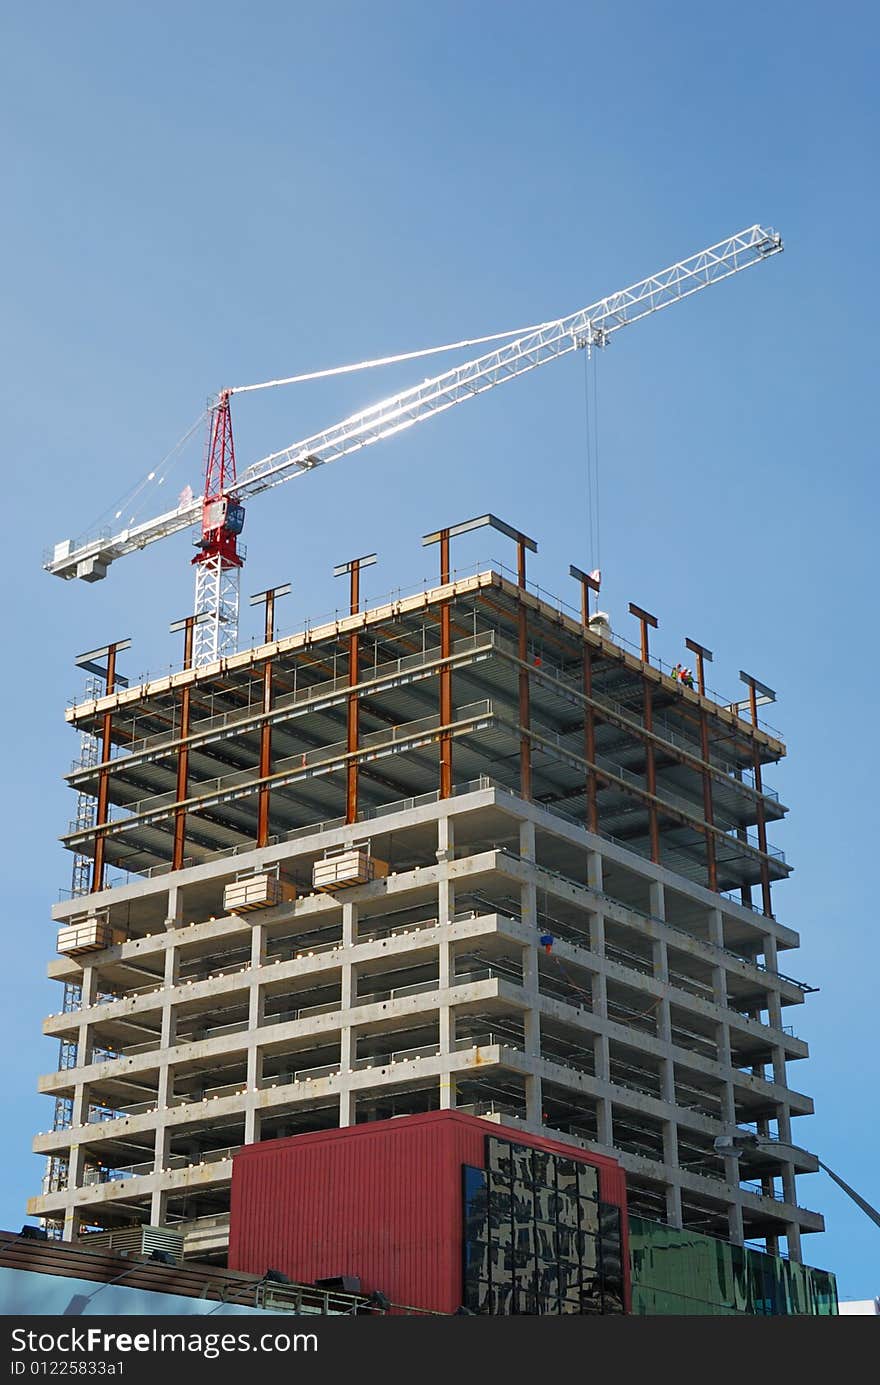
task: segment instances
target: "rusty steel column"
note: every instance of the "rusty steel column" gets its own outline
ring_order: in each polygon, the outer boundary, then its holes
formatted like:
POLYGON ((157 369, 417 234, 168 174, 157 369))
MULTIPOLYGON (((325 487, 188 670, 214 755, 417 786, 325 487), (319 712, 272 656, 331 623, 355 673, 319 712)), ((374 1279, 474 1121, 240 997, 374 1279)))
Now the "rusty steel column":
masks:
MULTIPOLYGON (((597 784, 595 770, 595 713, 592 701, 592 649, 585 637, 583 657, 583 687, 585 699, 584 726, 585 757, 588 763, 586 778, 586 824, 589 831, 598 832, 598 817, 597 784)), ((586 635, 589 628, 589 591, 594 591, 598 595, 600 588, 601 576, 598 570, 588 574, 570 564, 570 575, 580 582, 581 590, 581 621, 586 635)))
MULTIPOLYGON (((656 802, 656 763, 653 741, 649 738, 646 744, 646 789, 652 800, 649 804, 649 829, 651 860, 658 865, 661 861, 659 823, 656 802)), ((641 636, 641 660, 646 664, 650 662, 648 627, 657 628, 659 623, 656 617, 631 602, 629 606, 630 613, 636 616, 640 622, 641 636)), ((650 734, 653 730, 653 701, 651 684, 645 674, 643 685, 643 718, 645 730, 650 734)))
MULTIPOLYGON (((714 825, 712 779, 709 769, 710 755, 709 742, 708 715, 705 707, 700 707, 700 716, 701 758, 703 762, 702 777, 704 817, 707 827, 705 835, 708 884, 709 889, 714 892, 718 891, 717 870, 717 862, 714 832, 710 830, 714 825)), ((698 691, 701 697, 705 697, 705 677, 704 662, 713 662, 713 652, 688 637, 685 642, 687 648, 696 655, 698 691)))
MULTIPOLYGON (((532 780, 530 722, 530 683, 527 665, 528 649, 528 624, 526 606, 520 601, 518 608, 518 652, 520 663, 518 682, 519 699, 520 747, 520 791, 523 798, 530 801, 532 794, 532 780)), ((517 570, 518 586, 522 592, 526 590, 525 549, 524 536, 517 535, 517 570)))
POLYGON ((585 756, 589 764, 586 781, 587 797, 587 829, 592 832, 599 831, 596 773, 594 769, 596 744, 595 735, 595 715, 592 703, 592 651, 585 644, 583 660, 583 683, 585 699, 588 699, 585 709, 585 756))
MULTIPOLYGON (((185 838, 186 810, 184 806, 188 791, 188 776, 189 748, 187 743, 190 731, 190 717, 192 685, 187 681, 181 692, 181 712, 176 781, 172 860, 172 870, 181 870, 185 857, 185 838)), ((184 633, 184 647, 183 670, 192 669, 193 653, 193 634, 196 623, 203 618, 194 615, 173 623, 170 628, 172 632, 182 629, 184 633)))
MULTIPOLYGON (((347 697, 346 749, 347 753, 346 776, 346 799, 345 822, 351 824, 357 822, 359 811, 359 768, 357 757, 359 746, 359 698, 353 690, 347 697)), ((376 554, 371 554, 337 565, 334 569, 334 576, 349 574, 350 580, 349 603, 349 615, 357 615, 360 609, 360 568, 376 563, 376 554)), ((348 639, 348 687, 354 690, 359 682, 360 670, 360 633, 352 630, 348 639)))
POLYGON ((760 873, 763 911, 766 916, 772 917, 771 883, 769 871, 765 808, 762 793, 762 780, 759 749, 756 734, 758 723, 756 688, 753 680, 749 685, 749 703, 753 730, 752 741, 752 763, 755 787, 758 795, 757 802, 757 824, 759 847, 762 854, 760 865, 760 873))
MULTIPOLYGON (((441 665, 439 679, 440 750, 440 799, 446 799, 452 796, 453 779, 451 723, 453 715, 452 692, 452 672, 448 662, 452 653, 451 624, 451 602, 447 599, 440 604, 441 665)), ((448 585, 451 579, 450 560, 450 529, 446 528, 440 531, 440 585, 448 585)))
MULTIPOLYGON (((103 888, 106 864, 106 839, 103 833, 99 832, 96 838, 93 866, 92 892, 98 892, 103 888)), ((99 772, 96 814, 96 827, 99 828, 107 822, 109 791, 109 769, 103 767, 99 772)), ((106 711, 102 718, 101 747, 100 755, 102 767, 109 762, 112 746, 112 712, 106 711)), ((108 654, 105 687, 105 696, 109 696, 114 691, 115 681, 116 647, 112 643, 108 648, 108 654)))
MULTIPOLYGON (((100 752, 95 822, 96 832, 90 893, 99 892, 104 886, 106 863, 106 837, 100 829, 105 826, 108 820, 110 770, 108 769, 112 748, 112 712, 106 709, 101 718, 100 752)), ((105 684, 103 696, 108 697, 115 691, 117 683, 127 687, 127 682, 117 674, 116 663, 118 653, 130 647, 131 641, 127 639, 114 642, 106 646, 79 656, 75 665, 103 678, 105 684), (105 657, 107 662, 103 667, 95 661, 105 657)))
MULTIPOLYGON (((740 678, 749 688, 748 705, 751 718, 751 742, 752 766, 757 797, 756 811, 759 848, 761 853, 760 872, 763 911, 766 916, 773 917, 766 824, 766 813, 762 790, 762 779, 758 739, 758 692, 765 702, 776 702, 776 693, 759 680, 741 670, 740 678)), ((750 887, 744 887, 743 896, 745 900, 746 888, 751 896, 750 887)), ((737 715, 742 704, 736 704, 737 715)))
MULTIPOLYGON (((258 848, 268 846, 270 819, 270 788, 266 781, 271 773, 271 750, 272 740, 269 716, 272 706, 273 659, 269 655, 263 660, 261 707, 263 719, 261 724, 258 774, 261 784, 258 793, 257 826, 256 844, 258 848)), ((291 585, 287 583, 258 593, 250 598, 250 606, 263 604, 265 608, 264 642, 267 646, 273 642, 275 634, 274 616, 276 599, 291 592, 291 585)))
MULTIPOLYGON (((656 804, 656 765, 653 741, 649 739, 646 745, 646 789, 652 800, 649 804, 649 829, 651 861, 659 865, 661 861, 660 849, 659 822, 656 804)), ((653 709, 652 690, 649 682, 645 678, 643 686, 644 701, 643 716, 645 730, 650 734, 653 732, 653 709)))
MULTIPOLYGON (((447 599, 440 602, 441 666, 439 678, 440 722, 440 798, 446 798, 452 795, 452 673, 448 662, 452 654, 451 627, 451 601, 447 599)), ((423 546, 440 543, 440 585, 450 584, 450 538, 487 526, 491 527, 517 542, 519 587, 525 588, 525 550, 537 551, 537 543, 491 514, 484 515, 431 533, 422 537, 423 546)), ((528 736, 522 735, 520 748, 521 787, 525 798, 531 795, 531 769, 528 736)), ((520 725, 528 727, 528 670, 523 666, 519 678, 520 725)), ((525 609, 521 607, 518 627, 520 660, 525 661, 526 649, 525 609)))
POLYGON ((714 892, 718 890, 715 838, 713 830, 714 818, 712 780, 709 770, 709 749, 708 716, 705 708, 700 709, 701 757, 703 761, 702 779, 703 789, 703 803, 704 817, 707 827, 705 835, 708 882, 708 888, 714 892))

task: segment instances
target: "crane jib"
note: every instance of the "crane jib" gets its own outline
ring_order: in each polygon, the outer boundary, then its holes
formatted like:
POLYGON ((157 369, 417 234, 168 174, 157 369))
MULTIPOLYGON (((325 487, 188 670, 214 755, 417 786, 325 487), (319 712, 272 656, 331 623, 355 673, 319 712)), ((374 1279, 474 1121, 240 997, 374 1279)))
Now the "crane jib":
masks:
MULTIPOLYGON (((782 237, 772 229, 755 225, 578 312, 535 329, 514 340, 354 414, 327 429, 253 463, 226 489, 205 491, 213 501, 228 499, 225 524, 231 535, 240 533, 244 515, 241 500, 368 446, 578 348, 605 345, 613 333, 782 251, 782 237)), ((104 577, 111 562, 203 521, 203 498, 189 498, 176 509, 112 535, 106 532, 87 540, 66 540, 56 545, 43 565, 52 575, 94 582, 104 577)), ((228 418, 228 392, 224 392, 215 409, 228 418)), ((221 570, 215 575, 218 592, 225 577, 221 570)), ((229 607, 226 621, 234 621, 229 607)), ((227 627, 227 637, 236 633, 227 627)))

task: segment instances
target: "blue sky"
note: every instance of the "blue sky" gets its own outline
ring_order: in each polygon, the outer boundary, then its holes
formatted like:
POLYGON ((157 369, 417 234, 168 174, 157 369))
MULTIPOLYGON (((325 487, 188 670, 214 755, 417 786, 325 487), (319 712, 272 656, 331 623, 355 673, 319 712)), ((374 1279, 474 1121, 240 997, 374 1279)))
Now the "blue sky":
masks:
MULTIPOLYGON (((796 1123, 796 1135, 875 1203, 880 1201, 876 1154, 876 820, 876 308, 867 290, 876 221, 877 23, 873 6, 778 3, 745 13, 683 3, 354 3, 181 6, 157 4, 6 5, 0 70, 2 357, 0 369, 7 507, 4 708, 7 988, 3 1013, 7 1137, 0 1224, 16 1229, 43 1172, 29 1141, 52 1117, 35 1084, 57 1056, 39 1024, 58 1001, 43 973, 54 944, 49 909, 71 868, 56 840, 74 809, 61 777, 77 751, 62 710, 79 688, 72 657, 113 637, 133 637, 127 672, 162 671, 180 652, 167 624, 192 608, 187 542, 180 538, 120 563, 103 585, 61 584, 39 570, 43 546, 84 529, 161 458, 218 388, 513 327, 571 311, 757 221, 778 227, 786 254, 620 335, 598 363, 603 603, 623 630, 630 599, 658 613, 657 651, 674 663, 690 634, 716 650, 713 683, 734 698, 742 667, 774 686, 790 758, 768 775, 792 813, 772 834, 797 869, 776 894, 777 915, 802 933, 803 947, 783 967, 822 989, 789 1018, 813 1050, 790 1080, 816 1098, 816 1116, 796 1123)), ((366 595, 417 583, 428 570, 420 534, 490 508, 540 540, 533 573, 546 589, 566 595, 568 562, 594 566, 587 536, 583 361, 571 357, 366 453, 252 502, 244 592, 290 579, 295 592, 278 614, 283 630, 342 601, 331 566, 355 553, 378 550, 366 595)), ((429 372, 416 366, 235 401, 239 457, 245 463, 429 372)), ((880 1294, 878 1231, 820 1174, 801 1181, 801 1202, 826 1214, 828 1233, 806 1240, 805 1259, 838 1272, 842 1297, 880 1294)), ((461 561, 506 554, 482 538, 461 546, 461 561)), ((199 484, 198 447, 167 485, 199 484)))

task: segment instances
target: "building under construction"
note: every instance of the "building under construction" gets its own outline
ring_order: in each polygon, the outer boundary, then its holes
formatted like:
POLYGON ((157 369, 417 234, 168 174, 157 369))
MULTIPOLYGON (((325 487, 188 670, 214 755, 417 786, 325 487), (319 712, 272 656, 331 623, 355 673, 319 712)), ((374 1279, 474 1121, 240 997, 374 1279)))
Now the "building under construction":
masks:
POLYGON ((786 747, 757 717, 770 690, 744 674, 744 702, 727 704, 705 688, 709 651, 693 640, 697 678, 683 682, 650 652, 654 616, 632 605, 632 646, 589 606, 592 579, 578 571, 580 611, 535 595, 526 580, 528 538, 485 516, 517 542, 517 571, 486 570, 461 578, 450 569, 450 530, 440 531, 437 586, 362 609, 358 563, 351 564, 351 615, 278 638, 269 594, 265 643, 212 664, 191 667, 192 621, 182 671, 135 687, 121 685, 116 645, 100 651, 103 685, 66 714, 88 751, 68 779, 81 807, 64 842, 76 855, 83 891, 57 906, 59 1006, 43 1027, 60 1045, 60 1067, 39 1082, 55 1103, 55 1127, 34 1141, 49 1170, 28 1210, 65 1239, 142 1224, 182 1232, 187 1255, 226 1259, 234 1156, 243 1146, 426 1112, 459 1112, 616 1161, 624 1172, 629 1215, 801 1259, 801 1235, 824 1229, 822 1216, 799 1205, 795 1178, 818 1164, 766 1152, 743 1168, 714 1141, 739 1126, 789 1143, 794 1119, 814 1109, 787 1069, 808 1052, 788 1021, 810 988, 779 968, 799 936, 775 915, 771 891, 790 869, 767 835, 786 810, 762 776, 786 747))

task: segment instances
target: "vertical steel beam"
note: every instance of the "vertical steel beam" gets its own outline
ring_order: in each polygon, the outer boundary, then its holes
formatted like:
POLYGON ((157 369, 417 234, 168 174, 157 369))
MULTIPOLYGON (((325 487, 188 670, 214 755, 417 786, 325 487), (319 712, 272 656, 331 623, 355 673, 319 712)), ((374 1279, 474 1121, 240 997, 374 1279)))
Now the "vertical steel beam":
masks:
MULTIPOLYGON (((92 882, 92 893, 103 889, 106 864, 106 837, 99 831, 96 838, 92 882)), ((109 780, 109 769, 102 767, 99 772, 96 818, 96 827, 100 829, 108 820, 109 780)), ((110 759, 112 746, 112 713, 106 710, 102 718, 100 761, 102 766, 106 766, 110 759)), ((112 643, 108 648, 108 654, 105 687, 105 697, 113 693, 115 684, 116 647, 112 643)))
POLYGON ((752 766, 757 797, 756 812, 759 847, 761 853, 760 874, 763 912, 768 917, 772 917, 772 900, 766 827, 766 814, 762 786, 762 778, 759 747, 757 738, 758 720, 758 695, 759 690, 766 701, 775 701, 775 693, 750 675, 741 672, 740 677, 747 684, 749 692, 749 709, 752 726, 751 748, 752 752, 752 766))
MULTIPOLYGON (((360 633, 352 630, 348 639, 348 685, 351 690, 347 699, 347 720, 346 743, 347 754, 346 775, 346 800, 345 823, 350 824, 357 822, 359 811, 359 768, 357 758, 359 747, 359 698, 354 690, 359 682, 360 668, 360 633)), ((334 568, 334 576, 348 574, 350 579, 349 594, 349 615, 357 615, 360 609, 360 572, 362 567, 376 563, 376 555, 372 554, 351 560, 334 568)))
MULTIPOLYGON (((258 793, 257 830, 256 847, 265 847, 269 841, 270 813, 270 789, 266 781, 271 773, 271 754, 272 740, 269 716, 272 710, 273 660, 268 654, 263 661, 262 673, 261 710, 263 718, 261 725, 258 775, 261 783, 258 793)), ((256 594, 250 598, 251 606, 264 604, 264 644, 268 647, 275 639, 275 603, 279 597, 289 594, 291 587, 288 583, 256 594)))
MULTIPOLYGON (((589 831, 598 832, 597 780, 593 766, 595 762, 595 714, 592 702, 592 649, 585 638, 583 656, 583 685, 585 700, 584 724, 585 756, 588 763, 586 778, 586 824, 589 831)), ((588 574, 571 564, 570 575, 580 582, 581 590, 581 619, 585 634, 589 627, 589 594, 591 590, 598 594, 602 577, 598 571, 588 574)))
POLYGON ((713 662, 713 656, 712 651, 688 637, 685 642, 687 648, 696 655, 698 690, 701 696, 705 696, 706 691, 705 687, 704 662, 713 662))
MULTIPOLYGON (((177 761, 172 858, 172 870, 181 870, 185 857, 186 811, 183 805, 188 795, 188 775, 189 753, 188 738, 190 733, 192 684, 188 681, 181 690, 179 742, 177 761)), ((172 624, 170 628, 172 632, 183 629, 184 633, 184 646, 183 669, 188 671, 193 666, 194 632, 196 624, 208 618, 204 615, 192 615, 172 624)))
MULTIPOLYGON (((528 652, 528 625, 527 610, 521 598, 518 608, 518 651, 520 666, 518 679, 520 738, 520 791, 523 798, 530 801, 532 795, 532 779, 530 721, 530 677, 527 664, 528 652)), ((526 537, 519 532, 516 537, 517 547, 517 582, 522 593, 526 590, 526 537)))
POLYGON ((657 628, 659 623, 656 617, 631 602, 629 602, 629 612, 638 618, 640 623, 641 637, 641 645, 640 656, 643 662, 648 663, 650 659, 649 648, 648 627, 657 628))
MULTIPOLYGON (((441 666, 439 678, 440 724, 440 798, 448 798, 452 792, 452 696, 451 669, 448 662, 452 653, 451 630, 451 600, 447 599, 440 602, 441 666)), ((425 535, 422 540, 423 546, 440 543, 440 583, 445 586, 450 583, 450 542, 452 537, 487 526, 494 528, 516 542, 518 579, 519 588, 525 588, 525 550, 537 551, 537 543, 491 514, 484 515, 425 535)), ((521 668, 519 679, 520 724, 524 729, 520 741, 521 786, 524 796, 531 797, 530 744, 528 734, 528 670, 525 664, 527 649, 526 609, 521 604, 518 623, 518 643, 521 668)))
POLYGON ((706 830, 705 834, 708 886, 713 892, 717 892, 718 888, 716 855, 714 827, 714 816, 712 786, 712 779, 709 770, 709 748, 708 716, 704 707, 700 709, 701 756, 703 763, 702 775, 703 795, 703 807, 706 830))
MULTIPOLYGON (((762 788, 762 779, 759 748, 756 736, 752 736, 752 764, 755 788, 757 792, 757 824, 759 847, 762 854, 760 865, 760 871, 763 913, 768 917, 772 917, 771 883, 769 874, 767 833, 766 832, 766 816, 762 788)), ((753 682, 749 687, 750 711, 753 729, 757 728, 758 721, 756 691, 753 682)))
MULTIPOLYGON (((655 751, 652 739, 648 739, 646 746, 646 789, 652 800, 649 805, 649 832, 651 860, 659 864, 661 859, 660 848, 659 822, 656 804, 656 766, 655 751)), ((648 665, 650 658, 648 628, 658 628, 658 618, 631 602, 628 610, 640 621, 641 641, 641 661, 648 665)), ((653 728, 653 695, 651 685, 646 673, 643 677, 643 718, 645 730, 651 734, 653 728)))
MULTIPOLYGON (((106 839, 102 829, 108 820, 110 769, 109 764, 112 748, 112 712, 106 709, 101 719, 100 752, 95 823, 96 832, 90 892, 97 892, 104 888, 106 861, 106 839)), ((127 681, 118 675, 116 666, 117 654, 131 646, 129 639, 114 642, 100 649, 91 651, 78 657, 75 662, 77 666, 104 679, 104 696, 108 697, 115 691, 117 683, 127 687, 127 681), (100 665, 96 660, 106 657, 106 665, 100 665)))
MULTIPOLYGON (((649 805, 649 831, 651 860, 658 865, 661 861, 659 827, 659 822, 656 804, 656 764, 653 740, 649 738, 646 744, 646 789, 651 798, 649 805)), ((643 683, 643 718, 645 730, 650 734, 653 730, 653 696, 650 682, 644 676, 643 683)))
MULTIPOLYGON (((708 888, 716 893, 718 888, 717 873, 717 862, 714 831, 710 830, 714 825, 712 779, 709 769, 710 748, 709 741, 708 715, 705 708, 701 707, 700 714, 701 758, 703 762, 702 777, 704 819, 706 823, 705 836, 708 888)), ((687 648, 696 655, 698 691, 701 697, 705 697, 705 662, 713 662, 713 653, 706 647, 687 637, 685 643, 687 648)))
MULTIPOLYGON (((449 662, 452 652, 451 625, 451 602, 447 599, 441 603, 440 615, 441 663, 439 678, 440 754, 440 799, 446 799, 452 796, 453 778, 451 722, 453 717, 452 686, 452 674, 449 662)), ((448 527, 440 531, 439 540, 441 585, 448 585, 451 579, 450 556, 450 531, 448 527)))

